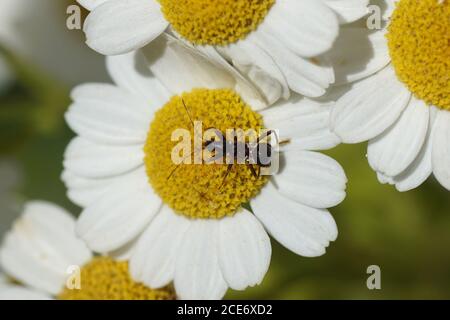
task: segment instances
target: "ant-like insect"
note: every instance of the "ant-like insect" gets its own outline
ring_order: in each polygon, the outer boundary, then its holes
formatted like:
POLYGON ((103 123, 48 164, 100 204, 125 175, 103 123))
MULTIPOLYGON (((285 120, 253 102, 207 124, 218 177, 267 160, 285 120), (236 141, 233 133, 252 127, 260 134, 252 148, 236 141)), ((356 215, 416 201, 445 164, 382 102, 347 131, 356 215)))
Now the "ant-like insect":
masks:
MULTIPOLYGON (((203 143, 203 150, 207 150, 214 155, 207 161, 213 161, 222 160, 222 163, 227 163, 227 170, 220 186, 219 191, 222 188, 226 181, 235 164, 245 164, 250 170, 254 178, 259 178, 261 174, 261 168, 270 168, 272 165, 272 159, 273 153, 271 144, 267 142, 261 142, 276 132, 273 130, 268 130, 258 137, 255 142, 239 141, 236 133, 232 141, 227 140, 225 136, 217 129, 209 128, 205 130, 215 130, 216 136, 220 138, 217 141, 214 137, 203 143), (227 162, 227 159, 231 159, 232 163, 227 162), (255 170, 255 164, 258 168, 255 170)), ((193 128, 195 128, 194 122, 184 99, 181 99, 184 108, 193 128)), ((175 167, 167 178, 169 180, 184 161, 183 161, 175 167)), ((188 157, 192 156, 195 151, 193 153, 187 156, 188 157)))

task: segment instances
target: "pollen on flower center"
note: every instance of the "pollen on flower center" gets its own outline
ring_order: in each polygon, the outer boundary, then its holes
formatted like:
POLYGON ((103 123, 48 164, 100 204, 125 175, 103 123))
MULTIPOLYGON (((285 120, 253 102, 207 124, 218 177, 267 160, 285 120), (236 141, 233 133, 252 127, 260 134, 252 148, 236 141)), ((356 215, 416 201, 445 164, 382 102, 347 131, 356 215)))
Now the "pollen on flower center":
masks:
POLYGON ((276 0, 159 0, 163 14, 177 32, 192 43, 200 45, 226 45, 237 41, 246 37, 246 35, 255 30, 264 19, 270 9, 276 0))
POLYGON ((400 0, 392 16, 387 36, 390 54, 397 75, 402 82, 420 99, 431 105, 434 105, 443 109, 450 110, 450 0, 400 0))
MULTIPOLYGON (((228 215, 233 215, 241 205, 256 195, 267 181, 266 177, 262 176, 256 177, 246 164, 233 164, 231 171, 227 175, 228 163, 205 163, 204 159, 196 164, 192 152, 182 156, 192 161, 189 165, 184 162, 178 165, 173 162, 172 153, 178 142, 172 140, 172 133, 177 130, 182 129, 189 133, 189 141, 192 147, 191 151, 195 151, 195 139, 198 135, 198 130, 193 127, 193 122, 201 122, 203 129, 213 128, 221 132, 225 138, 227 130, 240 129, 246 131, 251 129, 257 131, 263 128, 262 118, 243 102, 239 95, 232 90, 222 89, 213 90, 203 89, 196 89, 181 96, 175 96, 157 112, 150 128, 145 148, 145 163, 149 180, 155 191, 163 200, 168 205, 178 213, 191 218, 221 218, 228 215)), ((203 138, 200 142, 200 150, 205 150, 203 138)))
POLYGON ((147 287, 142 284, 134 282, 129 275, 127 262, 122 262, 116 261, 108 257, 97 257, 83 267, 81 269, 80 279, 81 289, 73 289, 65 288, 58 298, 62 300, 173 300, 176 298, 174 290, 170 287, 155 290, 147 287))

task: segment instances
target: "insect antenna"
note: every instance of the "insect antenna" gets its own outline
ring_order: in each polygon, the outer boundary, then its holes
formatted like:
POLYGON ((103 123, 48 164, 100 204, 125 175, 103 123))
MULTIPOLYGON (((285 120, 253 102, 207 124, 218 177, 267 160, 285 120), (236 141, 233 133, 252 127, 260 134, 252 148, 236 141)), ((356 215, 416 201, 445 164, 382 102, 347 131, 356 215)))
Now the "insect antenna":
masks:
POLYGON ((181 166, 188 157, 193 157, 191 156, 195 153, 195 149, 191 154, 186 156, 187 157, 184 157, 180 163, 176 165, 167 178, 168 181, 173 175, 181 166))
POLYGON ((281 141, 277 144, 280 146, 283 146, 289 144, 291 141, 291 139, 286 139, 281 141))
MULTIPOLYGON (((274 133, 276 132, 273 130, 268 130, 266 131, 261 135, 257 138, 256 142, 258 145, 261 141, 262 140, 268 137, 274 133)), ((278 143, 278 136, 276 135, 275 134, 277 141, 278 143)))
POLYGON ((187 115, 188 115, 190 121, 193 129, 195 129, 194 121, 193 120, 190 112, 183 98, 181 98, 182 103, 187 115))
POLYGON ((234 164, 228 164, 227 170, 221 184, 217 190, 218 191, 220 191, 224 185, 226 181, 226 180, 230 173, 232 169, 234 164))

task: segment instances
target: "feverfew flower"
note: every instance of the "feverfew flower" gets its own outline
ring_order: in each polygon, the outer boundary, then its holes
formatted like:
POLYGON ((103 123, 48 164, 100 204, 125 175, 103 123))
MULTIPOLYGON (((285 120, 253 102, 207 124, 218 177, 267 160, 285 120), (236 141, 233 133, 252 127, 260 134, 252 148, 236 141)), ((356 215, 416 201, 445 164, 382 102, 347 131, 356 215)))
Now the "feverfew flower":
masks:
POLYGON ((74 218, 62 208, 51 203, 40 201, 33 201, 26 204, 22 215, 14 224, 12 228, 6 235, 0 249, 0 267, 6 272, 0 275, 0 300, 36 300, 49 299, 72 300, 114 300, 153 299, 175 299, 175 294, 170 287, 154 290, 132 280, 128 274, 128 262, 106 257, 95 257, 82 241, 76 237, 74 232, 75 224, 74 218))
POLYGON ((84 29, 87 36, 87 44, 95 50, 106 55, 114 55, 129 52, 143 47, 165 32, 171 32, 202 51, 208 51, 213 55, 220 53, 225 57, 250 79, 256 83, 261 90, 268 93, 266 98, 270 104, 281 97, 288 98, 291 89, 298 93, 312 97, 321 96, 334 80, 333 71, 322 58, 313 59, 331 48, 339 32, 339 24, 354 21, 367 13, 368 0, 170 0, 78 0, 83 6, 92 11, 85 23, 84 29))
POLYGON ((400 191, 407 191, 419 187, 432 173, 443 187, 450 190, 450 2, 434 0, 399 0, 395 6, 394 1, 387 0, 385 14, 390 20, 386 29, 368 33, 361 29, 347 29, 342 36, 342 41, 332 54, 332 59, 339 64, 338 77, 343 82, 361 81, 354 83, 353 88, 338 100, 332 114, 331 120, 333 131, 347 143, 357 143, 369 140, 368 159, 371 167, 376 171, 380 182, 392 184, 400 191), (365 50, 368 54, 354 60, 355 54, 350 52, 355 48, 365 50), (355 39, 361 40, 355 44, 355 39))
MULTIPOLYGON (((283 245, 299 255, 313 257, 324 254, 326 246, 337 238, 337 227, 327 208, 337 205, 345 198, 346 177, 340 165, 329 157, 315 151, 331 148, 339 143, 337 136, 328 130, 328 121, 331 105, 321 105, 307 99, 293 99, 271 109, 259 111, 256 107, 258 96, 249 85, 209 59, 170 37, 161 37, 144 50, 107 58, 108 68, 115 84, 87 84, 77 87, 72 93, 73 102, 66 115, 67 123, 78 135, 69 145, 65 154, 63 179, 67 185, 69 197, 84 209, 77 223, 77 234, 95 251, 104 253, 120 251, 130 255, 130 270, 133 278, 153 288, 164 287, 173 281, 178 296, 183 299, 217 299, 223 297, 228 287, 238 290, 259 284, 269 268, 271 253, 270 234, 283 245), (259 132, 264 129, 279 129, 278 139, 274 143, 271 162, 279 156, 280 171, 273 177, 257 174, 266 169, 260 164, 223 164, 199 162, 174 164, 172 158, 174 146, 173 133, 180 129, 191 137, 196 134, 194 121, 225 135, 227 129, 253 130, 259 132)), ((200 150, 205 151, 212 141, 200 140, 200 150)), ((182 158, 192 160, 189 150, 182 158)), ((231 138, 225 144, 235 144, 231 138)))

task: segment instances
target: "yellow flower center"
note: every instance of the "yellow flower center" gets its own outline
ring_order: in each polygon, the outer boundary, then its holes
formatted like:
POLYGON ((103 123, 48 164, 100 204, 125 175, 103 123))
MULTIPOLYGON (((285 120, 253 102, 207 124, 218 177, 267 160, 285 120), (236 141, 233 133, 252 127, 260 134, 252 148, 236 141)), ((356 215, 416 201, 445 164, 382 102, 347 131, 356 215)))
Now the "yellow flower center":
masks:
MULTIPOLYGON (((190 92, 174 97, 156 113, 150 128, 145 148, 145 164, 150 183, 165 203, 177 212, 190 218, 221 218, 228 215, 233 215, 241 205, 256 195, 267 181, 267 176, 256 176, 246 164, 234 163, 230 171, 227 162, 221 163, 206 161, 202 154, 206 149, 206 142, 201 133, 206 133, 210 127, 218 131, 225 139, 230 130, 238 129, 243 131, 254 130, 257 134, 263 127, 262 118, 247 105, 243 101, 234 91, 225 89, 214 90, 202 89, 196 89, 190 92), (181 142, 173 139, 172 133, 181 130, 188 134, 189 149, 176 154, 183 160, 175 164, 172 156, 175 149, 181 142), (198 123, 201 122, 202 129, 199 136, 198 123)), ((258 166, 254 165, 253 169, 257 172, 258 166)))
POLYGON ((434 105, 443 109, 450 110, 450 0, 400 0, 392 16, 387 37, 393 65, 400 80, 420 99, 431 105, 434 105))
POLYGON ((276 0, 159 0, 163 14, 177 32, 192 43, 199 45, 225 45, 236 42, 241 39, 245 38, 247 34, 255 30, 264 19, 270 9, 276 0))
POLYGON ((80 281, 81 289, 71 289, 65 288, 63 292, 57 297, 61 300, 172 300, 176 299, 174 290, 170 287, 154 290, 147 287, 142 284, 134 282, 129 275, 127 262, 119 262, 107 257, 97 257, 81 268, 80 281))

